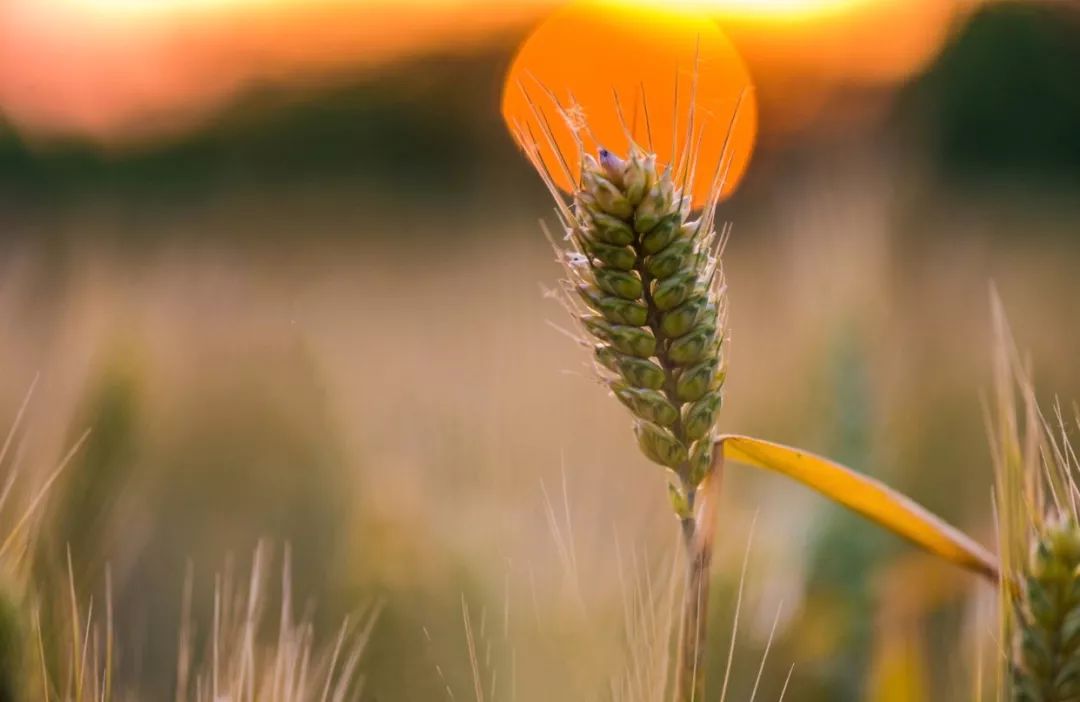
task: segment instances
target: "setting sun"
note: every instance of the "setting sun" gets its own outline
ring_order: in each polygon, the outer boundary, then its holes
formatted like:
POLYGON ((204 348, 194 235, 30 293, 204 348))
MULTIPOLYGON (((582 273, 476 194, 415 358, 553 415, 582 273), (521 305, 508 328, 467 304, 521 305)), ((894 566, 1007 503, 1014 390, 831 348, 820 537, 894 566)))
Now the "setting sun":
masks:
POLYGON ((702 203, 711 186, 725 147, 725 194, 735 189, 748 164, 756 133, 757 111, 750 76, 739 54, 713 21, 697 13, 622 4, 577 3, 557 12, 535 29, 520 49, 505 80, 502 109, 508 127, 520 143, 532 133, 541 156, 559 187, 568 191, 574 186, 559 165, 564 158, 571 172, 578 172, 579 158, 575 137, 559 107, 580 113, 587 125, 582 134, 588 148, 606 147, 624 153, 627 149, 626 129, 632 133, 635 142, 657 153, 662 163, 674 166, 685 152, 692 149, 700 161, 692 186, 695 202, 702 203))

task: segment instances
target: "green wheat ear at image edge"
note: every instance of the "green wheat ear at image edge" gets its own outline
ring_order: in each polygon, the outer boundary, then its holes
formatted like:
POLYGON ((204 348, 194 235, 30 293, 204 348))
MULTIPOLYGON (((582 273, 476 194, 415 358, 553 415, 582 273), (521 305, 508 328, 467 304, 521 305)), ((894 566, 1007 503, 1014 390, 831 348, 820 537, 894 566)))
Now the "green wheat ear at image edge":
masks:
POLYGON ((680 517, 688 517, 691 506, 687 496, 704 480, 712 463, 716 415, 721 405, 724 377, 725 304, 720 255, 724 238, 715 231, 711 215, 691 220, 691 200, 673 178, 672 169, 658 170, 656 157, 633 145, 625 159, 603 148, 594 156, 583 154, 580 185, 573 196, 573 209, 564 215, 565 237, 559 254, 567 271, 572 312, 592 342, 596 367, 603 382, 634 417, 634 429, 642 454, 678 476, 671 489, 672 504, 680 517))
POLYGON ((1072 516, 1050 522, 1039 530, 1027 569, 1021 576, 1023 581, 1016 584, 1012 601, 1015 615, 1016 631, 1010 674, 1014 702, 1063 702, 1080 700, 1080 529, 1072 516))

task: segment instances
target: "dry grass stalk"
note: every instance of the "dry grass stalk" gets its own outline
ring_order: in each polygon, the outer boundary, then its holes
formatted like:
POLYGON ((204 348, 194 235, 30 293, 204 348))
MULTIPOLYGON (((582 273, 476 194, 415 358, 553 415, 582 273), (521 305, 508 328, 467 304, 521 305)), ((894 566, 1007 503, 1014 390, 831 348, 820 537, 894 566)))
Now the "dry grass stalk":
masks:
POLYGON ((294 618, 290 558, 287 550, 281 572, 281 597, 276 636, 267 641, 266 612, 270 603, 268 596, 269 559, 266 546, 261 544, 255 552, 246 584, 236 579, 231 568, 216 577, 212 623, 204 665, 191 676, 194 646, 190 599, 192 587, 190 573, 185 588, 176 700, 251 702, 262 700, 277 702, 339 702, 359 698, 364 680, 358 669, 359 662, 373 631, 381 606, 369 603, 341 624, 331 646, 319 646, 309 612, 298 620, 294 618))
MULTIPOLYGON (((196 641, 192 607, 193 577, 190 569, 184 587, 180 641, 174 698, 178 702, 341 702, 360 698, 364 681, 358 666, 382 608, 372 603, 344 621, 328 646, 320 644, 308 611, 301 619, 294 619, 290 563, 287 553, 281 572, 281 602, 275 631, 269 630, 265 615, 271 602, 268 596, 268 549, 260 544, 255 553, 247 582, 238 581, 231 566, 216 577, 212 623, 200 644, 196 641), (195 651, 202 649, 206 654, 197 662, 195 651)), ((33 617, 38 670, 34 676, 33 697, 17 696, 2 700, 40 699, 61 702, 105 702, 139 698, 133 690, 118 690, 114 680, 116 657, 113 629, 112 585, 107 573, 105 607, 79 599, 69 557, 67 604, 62 617, 69 630, 61 639, 59 662, 45 652, 53 647, 37 613, 33 617)))
POLYGON ((28 689, 29 672, 33 664, 33 640, 28 605, 30 556, 42 505, 53 486, 87 439, 89 432, 83 434, 41 484, 32 490, 24 504, 17 504, 21 472, 20 452, 16 447, 22 424, 37 384, 36 378, 31 384, 0 447, 0 475, 4 475, 0 492, 0 702, 14 702, 24 699, 28 689))

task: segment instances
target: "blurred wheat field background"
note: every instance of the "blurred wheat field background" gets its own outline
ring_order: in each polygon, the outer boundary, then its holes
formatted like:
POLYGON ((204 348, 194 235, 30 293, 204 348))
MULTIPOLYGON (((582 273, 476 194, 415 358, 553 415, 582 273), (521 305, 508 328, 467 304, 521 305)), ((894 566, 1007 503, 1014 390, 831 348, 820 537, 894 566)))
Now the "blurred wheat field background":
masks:
MULTIPOLYGON (((193 564, 193 618, 205 633, 213 608, 213 573, 231 558, 242 573, 261 538, 270 541, 278 565, 288 543, 297 609, 310 597, 319 629, 331 643, 340 618, 378 601, 383 608, 361 661, 366 700, 476 698, 502 700, 645 698, 660 673, 664 606, 676 533, 658 474, 647 469, 627 434, 626 419, 595 385, 579 348, 559 330, 562 310, 544 294, 558 272, 536 220, 550 217, 550 204, 497 122, 501 74, 526 25, 521 23, 482 46, 402 60, 313 87, 254 90, 195 131, 116 148, 0 127, 0 426, 9 426, 36 374, 40 375, 14 458, 40 482, 85 428, 93 433, 46 502, 33 572, 44 596, 67 596, 66 546, 81 596, 101 598, 109 565, 118 644, 116 679, 144 700, 173 695, 185 572, 193 564)), ((731 299, 731 371, 721 425, 823 452, 895 485, 990 545, 992 471, 980 404, 991 379, 989 283, 994 281, 1033 364, 1037 384, 1067 400, 1080 396, 1076 299, 1080 298, 1076 136, 1044 149, 1042 111, 1079 113, 1080 99, 1062 76, 999 75, 1002 85, 1032 85, 1024 105, 985 123, 943 110, 949 92, 1032 51, 1058 57, 1035 69, 1067 71, 1080 25, 1069 11, 1001 4, 959 28, 940 57, 893 92, 871 117, 762 139, 747 179, 719 215, 735 227, 724 258, 731 299), (982 135, 976 159, 947 129, 982 135)), ((708 666, 722 678, 744 550, 754 529, 729 697, 748 700, 775 616, 778 622, 757 699, 777 699, 794 663, 787 700, 969 700, 979 656, 957 654, 956 640, 989 640, 993 621, 975 603, 989 592, 969 576, 950 572, 801 488, 735 467, 728 471, 721 511, 708 666)), ((987 112, 1013 104, 987 93, 987 112)))

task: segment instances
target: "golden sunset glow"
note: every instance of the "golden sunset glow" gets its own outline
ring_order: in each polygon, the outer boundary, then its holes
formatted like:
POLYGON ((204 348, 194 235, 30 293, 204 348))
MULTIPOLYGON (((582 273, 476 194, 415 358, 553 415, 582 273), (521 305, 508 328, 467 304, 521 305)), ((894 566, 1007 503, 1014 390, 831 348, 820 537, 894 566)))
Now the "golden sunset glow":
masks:
POLYGON ((878 93, 878 101, 837 109, 836 96, 864 88, 878 89, 895 86, 924 70, 936 57, 961 18, 975 4, 942 0, 781 0, 758 2, 751 0, 717 0, 715 17, 746 59, 756 80, 765 129, 772 133, 794 133, 825 118, 840 127, 845 121, 864 119, 867 112, 887 106, 887 93, 878 93), (768 11, 773 5, 791 5, 793 14, 768 11))
POLYGON ((814 16, 833 14, 849 10, 860 5, 867 5, 874 0, 671 0, 664 2, 657 0, 620 0, 622 5, 645 7, 661 5, 712 14, 731 14, 736 13, 751 16, 759 16, 776 18, 792 21, 814 16))
POLYGON ((122 142, 192 128, 252 84, 311 84, 330 79, 344 71, 361 71, 435 51, 470 50, 509 28, 525 25, 539 10, 530 4, 481 5, 465 0, 197 0, 1 0, 0 5, 0 118, 32 134, 72 133, 106 142, 122 142))
MULTIPOLYGON (((29 133, 75 133, 101 140, 123 140, 192 127, 251 84, 306 83, 434 52, 471 50, 483 44, 525 34, 561 3, 550 0, 77 0, 0 0, 0 118, 29 133)), ((936 56, 963 9, 952 0, 610 0, 599 5, 609 14, 666 10, 701 13, 718 22, 726 38, 719 41, 744 60, 723 82, 729 99, 731 82, 753 75, 764 132, 796 131, 815 120, 834 92, 847 86, 889 86, 914 75, 936 56)), ((576 42, 551 53, 603 61, 597 39, 584 43, 568 34, 576 42)), ((691 63, 684 49, 681 66, 691 63)))
POLYGON ((268 6, 290 4, 290 0, 68 0, 71 5, 103 11, 132 12, 156 12, 182 10, 219 9, 268 6))
POLYGON ((866 0, 715 0, 709 3, 713 8, 723 11, 742 11, 750 13, 777 14, 804 14, 830 12, 847 9, 866 0))
POLYGON ((567 191, 574 186, 561 163, 565 159, 572 174, 578 171, 580 160, 575 135, 561 111, 575 112, 586 126, 579 134, 591 151, 602 146, 624 154, 628 152, 627 128, 635 142, 657 153, 661 163, 675 167, 688 151, 696 154, 699 163, 692 186, 695 202, 702 203, 710 189, 727 143, 725 193, 735 189, 748 164, 756 133, 757 111, 750 76, 738 52, 713 21, 697 13, 604 3, 576 3, 558 12, 537 27, 520 49, 505 80, 502 109, 508 127, 520 143, 533 138, 543 161, 558 186, 567 191), (730 142, 725 141, 734 118, 730 142))

